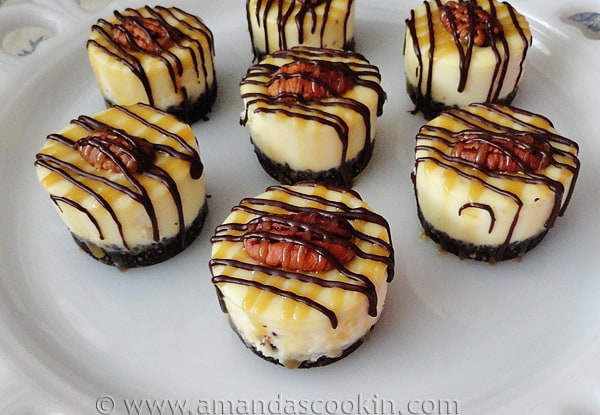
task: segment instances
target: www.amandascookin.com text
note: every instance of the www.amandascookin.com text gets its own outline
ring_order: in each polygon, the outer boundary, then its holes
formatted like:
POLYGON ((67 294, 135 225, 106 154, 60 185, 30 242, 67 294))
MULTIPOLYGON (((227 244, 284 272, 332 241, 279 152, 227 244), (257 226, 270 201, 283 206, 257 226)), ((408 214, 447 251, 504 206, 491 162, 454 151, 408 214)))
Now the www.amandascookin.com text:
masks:
POLYGON ((460 404, 458 400, 446 399, 416 399, 405 401, 384 398, 376 394, 365 396, 358 394, 353 397, 345 399, 290 399, 279 394, 272 399, 128 399, 124 398, 120 399, 109 396, 104 396, 97 399, 96 404, 96 410, 99 415, 125 414, 130 415, 213 415, 217 414, 228 415, 460 415, 460 404))

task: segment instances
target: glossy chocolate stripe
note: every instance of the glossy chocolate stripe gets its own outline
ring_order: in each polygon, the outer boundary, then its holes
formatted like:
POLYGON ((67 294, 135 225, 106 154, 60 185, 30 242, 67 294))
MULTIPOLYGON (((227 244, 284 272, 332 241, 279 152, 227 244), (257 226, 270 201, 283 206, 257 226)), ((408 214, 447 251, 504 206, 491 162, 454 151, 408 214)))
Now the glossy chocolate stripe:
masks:
MULTIPOLYGON (((422 82, 423 84, 423 56, 415 23, 416 19, 415 12, 411 9, 410 14, 410 18, 405 20, 406 29, 410 32, 413 43, 412 46, 418 62, 418 67, 422 68, 417 78, 417 87, 415 101, 415 108, 411 113, 416 114, 420 107, 428 105, 432 100, 433 59, 435 50, 435 39, 433 22, 430 3, 426 1, 423 3, 426 10, 428 29, 429 48, 428 55, 427 76, 425 92, 423 94, 422 82)), ((405 42, 404 47, 404 52, 408 46, 405 42)))
POLYGON ((461 216, 463 211, 467 209, 472 209, 472 208, 484 210, 489 214, 490 218, 490 225, 488 229, 488 233, 492 233, 496 220, 495 215, 493 210, 490 205, 479 203, 471 203, 473 202, 462 205, 458 211, 458 215, 461 216))
MULTIPOLYGON (((448 14, 451 31, 451 35, 456 46, 456 50, 459 55, 459 68, 460 76, 457 88, 457 92, 463 92, 465 87, 472 57, 474 42, 474 26, 470 24, 469 29, 470 33, 467 39, 468 42, 466 48, 463 47, 458 30, 457 24, 453 14, 450 12, 448 14)), ((437 11, 442 11, 444 7, 440 0, 436 0, 437 11)), ((472 21, 473 19, 473 12, 472 8, 467 8, 469 14, 468 19, 472 21)), ((435 44, 435 37, 432 37, 432 44, 435 44)))
POLYGON ((517 14, 516 10, 511 6, 508 9, 513 23, 518 32, 521 37, 523 46, 524 48, 521 60, 519 64, 519 73, 517 77, 517 84, 522 76, 524 68, 524 65, 527 53, 531 43, 530 39, 528 39, 524 31, 522 26, 518 23, 517 14))
MULTIPOLYGON (((510 56, 510 48, 507 40, 505 36, 500 36, 498 40, 499 40, 503 50, 503 54, 501 54, 495 41, 491 44, 497 63, 494 69, 491 86, 486 99, 487 102, 497 101, 500 97, 500 93, 508 71, 509 58, 502 60, 502 56, 510 56), (494 85, 497 85, 494 91, 494 85)), ((519 81, 522 69, 528 46, 528 42, 524 35, 523 31, 516 19, 512 6, 507 5, 507 7, 511 12, 512 22, 518 30, 524 44, 524 50, 520 64, 520 72, 516 79, 517 84, 519 81)), ((497 19, 497 11, 493 0, 488 0, 489 8, 489 12, 494 19, 497 19)), ((493 33, 489 34, 494 38, 493 37, 493 33)))

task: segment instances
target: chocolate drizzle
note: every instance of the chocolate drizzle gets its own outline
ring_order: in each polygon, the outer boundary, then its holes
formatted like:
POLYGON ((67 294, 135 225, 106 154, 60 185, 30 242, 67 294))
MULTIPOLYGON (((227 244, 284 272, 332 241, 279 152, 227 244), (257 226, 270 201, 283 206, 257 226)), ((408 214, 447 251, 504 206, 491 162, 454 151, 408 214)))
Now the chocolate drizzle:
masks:
POLYGON ((460 207, 459 212, 458 210, 458 215, 461 216, 463 211, 467 209, 475 208, 476 209, 480 209, 485 211, 489 214, 490 218, 490 224, 489 228, 488 233, 492 233, 495 223, 496 218, 493 210, 490 206, 481 203, 477 203, 469 202, 460 207))
MULTIPOLYGON (((254 59, 257 60, 266 54, 272 53, 276 50, 283 50, 295 46, 305 44, 305 27, 307 19, 310 19, 310 34, 315 34, 318 27, 318 17, 323 16, 319 34, 320 44, 310 45, 323 48, 329 46, 324 44, 325 30, 330 19, 332 0, 312 1, 282 0, 247 0, 246 8, 248 27, 253 47, 254 59), (268 19, 274 8, 277 14, 276 23, 277 27, 278 45, 276 49, 270 48, 270 33, 268 19), (299 44, 289 44, 286 34, 286 26, 293 21, 297 28, 299 44), (262 51, 255 43, 255 35, 251 24, 252 20, 256 21, 258 27, 262 28, 265 45, 262 51), (255 1, 254 9, 250 4, 255 1)), ((354 0, 348 0, 347 9, 343 20, 343 44, 338 46, 345 50, 352 49, 353 39, 348 39, 348 23, 350 18, 354 0)))
MULTIPOLYGON (((377 316, 377 295, 375 287, 370 279, 353 271, 338 261, 330 254, 325 253, 343 280, 331 280, 317 273, 303 273, 265 266, 248 257, 241 259, 212 258, 209 264, 213 276, 212 281, 216 286, 223 312, 227 312, 218 284, 226 283, 239 284, 264 290, 306 305, 323 313, 330 321, 332 328, 337 328, 338 320, 334 311, 308 297, 250 278, 254 274, 259 273, 280 279, 300 281, 304 283, 317 285, 326 289, 335 288, 362 293, 368 300, 368 314, 373 317, 377 316), (213 269, 219 265, 248 272, 245 276, 232 270, 217 274, 213 269)), ((301 213, 316 213, 336 218, 351 223, 355 221, 372 222, 385 228, 389 237, 389 225, 383 217, 363 207, 353 208, 341 202, 331 201, 317 195, 308 195, 291 187, 273 186, 266 191, 282 194, 280 198, 245 198, 232 211, 239 210, 258 217, 268 214, 280 221, 286 221, 290 214, 301 213), (298 197, 306 200, 306 204, 299 205, 285 200, 298 197), (274 210, 281 213, 273 214, 274 210)), ((393 248, 391 243, 360 231, 354 227, 350 227, 353 243, 349 245, 357 257, 382 263, 386 266, 388 283, 393 279, 394 265, 393 248), (365 252, 359 246, 359 240, 376 245, 387 251, 388 255, 383 256, 365 252)), ((247 223, 226 223, 217 227, 211 242, 227 242, 243 244, 245 234, 251 227, 251 220, 247 223)), ((299 238, 292 242, 308 247, 312 243, 299 238)), ((271 238, 277 237, 263 229, 264 236, 271 238)), ((330 190, 344 192, 345 190, 331 186, 327 186, 330 190)), ((306 225, 309 230, 319 232, 323 231, 306 225)), ((306 186, 316 186, 316 183, 302 183, 306 186)))
MULTIPOLYGON (((432 99, 432 88, 434 65, 436 58, 436 27, 440 19, 439 15, 445 6, 442 0, 434 0, 435 8, 427 1, 424 2, 426 12, 427 30, 427 35, 419 39, 417 29, 415 12, 411 9, 411 15, 405 22, 412 39, 412 46, 418 62, 419 72, 417 76, 417 84, 412 97, 416 107, 412 113, 422 110, 427 118, 431 118, 436 115, 434 108, 440 105, 432 99), (425 67, 424 57, 422 51, 428 45, 428 54, 425 67), (423 86, 423 77, 426 72, 427 77, 423 86)), ((506 37, 507 29, 493 35, 493 39, 489 45, 493 52, 496 63, 493 71, 493 75, 485 98, 485 102, 499 102, 506 98, 500 96, 506 77, 510 60, 511 50, 506 37)), ((462 43, 458 31, 454 30, 450 35, 445 29, 437 34, 452 36, 459 59, 459 81, 456 87, 457 92, 463 92, 468 81, 473 55, 478 47, 470 35, 467 44, 462 43)), ((517 13, 509 3, 503 2, 501 7, 506 7, 510 16, 510 21, 519 35, 522 41, 523 52, 519 64, 519 72, 512 92, 515 92, 523 71, 524 62, 532 39, 527 36, 517 17, 517 13)), ((487 11, 491 16, 493 20, 497 20, 497 3, 493 0, 459 0, 473 7, 479 7, 478 3, 487 3, 487 11)), ((410 46, 405 44, 404 51, 410 46)))
MULTIPOLYGON (((147 95, 148 104, 155 106, 155 100, 150 81, 142 63, 143 56, 151 56, 161 61, 166 67, 169 73, 174 92, 181 94, 183 102, 188 99, 187 89, 181 85, 184 68, 181 59, 173 52, 174 48, 187 50, 193 61, 195 74, 199 78, 204 79, 204 90, 207 94, 216 95, 216 89, 209 83, 209 79, 216 79, 214 66, 205 54, 215 55, 213 34, 200 19, 175 7, 169 8, 160 6, 152 7, 146 6, 139 9, 128 8, 124 12, 114 11, 114 18, 110 20, 101 19, 92 27, 92 31, 99 34, 101 40, 88 40, 87 47, 95 46, 128 68, 139 79, 147 95), (140 41, 133 36, 128 30, 128 22, 135 21, 136 26, 147 32, 140 23, 143 18, 151 22, 159 28, 166 38, 165 42, 159 42, 148 38, 154 47, 151 52, 139 46, 140 41), (210 49, 205 51, 200 39, 204 39, 210 49), (122 35, 115 38, 115 33, 122 35)), ((210 96, 207 101, 214 102, 214 96, 210 96)))
MULTIPOLYGON (((342 153, 340 159, 340 166, 350 168, 346 162, 349 143, 349 126, 342 118, 334 114, 328 108, 342 107, 355 112, 362 118, 365 126, 365 149, 369 154, 368 159, 373 149, 371 114, 368 107, 355 99, 343 96, 331 97, 325 100, 317 100, 306 99, 298 95, 295 100, 282 99, 286 94, 271 96, 267 95, 267 89, 272 79, 279 69, 275 64, 259 63, 250 67, 241 82, 242 86, 246 84, 265 86, 264 92, 254 92, 242 94, 242 98, 245 102, 245 111, 240 121, 240 125, 246 125, 249 111, 256 113, 276 113, 320 123, 329 126, 335 131, 342 145, 342 153)), ((368 62, 364 56, 356 53, 330 49, 323 49, 307 47, 296 47, 289 50, 274 52, 271 56, 276 59, 284 59, 290 62, 304 62, 310 65, 320 64, 331 65, 332 61, 345 62, 344 68, 349 68, 345 73, 353 85, 368 88, 376 92, 378 96, 377 111, 377 117, 382 114, 386 95, 380 84, 381 77, 378 68, 368 62), (378 81, 366 78, 373 77, 378 81)), ((351 188, 352 176, 351 171, 342 171, 344 185, 351 188)))
MULTIPOLYGON (((134 162, 145 166, 145 170, 135 173, 123 167, 120 174, 128 185, 124 185, 110 178, 115 174, 101 169, 89 169, 87 161, 83 162, 79 159, 72 162, 62 160, 50 154, 40 153, 36 155, 35 165, 50 170, 74 186, 95 199, 102 208, 108 212, 119 230, 123 245, 129 249, 123 230, 123 225, 113 207, 101 190, 105 187, 124 194, 144 207, 152 225, 153 240, 158 243, 161 239, 157 218, 154 206, 146 188, 140 177, 145 176, 162 183, 168 190, 178 211, 179 236, 182 245, 186 245, 185 236, 185 224, 182 201, 177 184, 167 172, 156 164, 154 158, 149 158, 145 152, 130 152, 131 157, 142 157, 134 162)), ((128 118, 132 118, 140 122, 146 127, 174 141, 183 151, 166 144, 151 143, 145 140, 147 146, 151 146, 153 153, 160 153, 189 163, 190 175, 193 179, 198 179, 202 176, 203 168, 198 152, 180 136, 157 126, 144 119, 126 107, 116 106, 115 108, 128 118)), ((130 135, 126 132, 89 116, 83 115, 70 122, 90 132, 101 130, 109 132, 133 143, 141 139, 130 135)), ((94 212, 79 204, 76 200, 70 199, 66 196, 52 196, 53 203, 65 203, 87 215, 98 230, 99 237, 102 241, 104 237, 94 216, 94 212)), ((59 134, 51 134, 46 138, 78 152, 78 141, 59 134)), ((138 105, 151 108, 143 104, 138 105)))
MULTIPOLYGON (((554 193, 554 204, 550 215, 544 225, 546 230, 553 226, 558 216, 563 215, 569 203, 578 175, 580 164, 577 154, 579 149, 577 143, 567 138, 554 133, 531 122, 523 121, 523 118, 546 122, 549 128, 553 128, 552 123, 547 119, 536 114, 517 108, 488 103, 486 104, 472 104, 472 107, 483 109, 488 113, 498 116, 518 125, 514 128, 492 121, 492 117, 478 115, 463 108, 455 108, 445 111, 442 116, 452 119, 465 128, 457 132, 439 126, 427 125, 423 126, 417 135, 417 144, 414 151, 423 151, 427 154, 418 157, 415 162, 415 169, 411 175, 418 206, 419 200, 416 184, 416 172, 421 163, 430 162, 455 173, 513 201, 517 209, 506 237, 493 261, 502 260, 505 251, 512 242, 512 236, 524 204, 523 200, 507 186, 502 187, 494 184, 486 178, 502 179, 506 183, 516 182, 544 186, 554 193), (566 190, 562 183, 549 177, 544 169, 535 169, 526 163, 522 163, 516 155, 507 151, 504 156, 512 158, 512 162, 517 163, 520 168, 516 171, 491 170, 477 162, 467 160, 457 155, 452 156, 452 148, 460 135, 470 131, 479 134, 482 130, 493 131, 493 136, 505 138, 517 137, 524 132, 535 135, 537 144, 543 140, 551 146, 547 155, 549 165, 569 171, 572 175, 570 187, 566 190), (571 151, 560 149, 558 145, 571 149, 571 151)), ((494 206, 481 203, 469 202, 460 208, 458 215, 468 208, 475 208, 484 210, 490 214, 491 221, 489 230, 491 234, 495 223, 494 206)))

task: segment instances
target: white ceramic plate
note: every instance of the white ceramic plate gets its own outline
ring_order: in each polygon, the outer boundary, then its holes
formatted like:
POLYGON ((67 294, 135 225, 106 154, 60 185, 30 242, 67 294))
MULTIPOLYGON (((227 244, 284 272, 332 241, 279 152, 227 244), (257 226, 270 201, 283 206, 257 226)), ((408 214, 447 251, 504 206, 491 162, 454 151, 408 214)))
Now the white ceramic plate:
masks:
POLYGON ((571 205, 541 245, 521 260, 490 266, 439 253, 435 245, 421 236, 409 175, 412 165, 414 136, 423 119, 408 112, 413 108, 404 90, 402 55, 404 24, 412 2, 358 0, 357 49, 380 67, 388 97, 380 122, 375 152, 371 163, 356 182, 356 191, 390 222, 398 263, 383 317, 368 342, 344 360, 324 368, 292 371, 266 363, 245 349, 228 326, 218 306, 207 263, 212 230, 241 198, 256 195, 274 182, 258 167, 246 130, 237 123, 242 109, 237 86, 251 61, 243 0, 172 1, 177 5, 204 18, 215 34, 219 97, 209 121, 194 124, 207 173, 210 213, 202 235, 186 252, 161 265, 122 273, 93 261, 78 250, 36 180, 32 161, 46 135, 64 127, 72 117, 104 109, 86 58, 85 43, 90 25, 100 16, 110 14, 119 2, 93 13, 83 12, 74 0, 39 0, 0 7, 0 38, 19 25, 39 25, 51 35, 28 56, 18 58, 0 52, 1 87, 0 128, 0 343, 7 374, 0 377, 1 413, 95 413, 114 408, 114 413, 125 412, 127 399, 187 400, 186 413, 210 413, 212 408, 201 406, 213 400, 236 405, 270 403, 272 412, 294 405, 302 414, 302 403, 316 403, 315 411, 339 413, 453 413, 456 404, 461 414, 600 414, 600 268, 599 243, 600 147, 597 124, 600 89, 600 42, 562 18, 578 11, 600 11, 597 3, 576 7, 560 1, 548 6, 544 0, 514 0, 513 4, 530 18, 535 40, 516 105, 551 117, 560 133, 580 142, 582 170, 571 205))

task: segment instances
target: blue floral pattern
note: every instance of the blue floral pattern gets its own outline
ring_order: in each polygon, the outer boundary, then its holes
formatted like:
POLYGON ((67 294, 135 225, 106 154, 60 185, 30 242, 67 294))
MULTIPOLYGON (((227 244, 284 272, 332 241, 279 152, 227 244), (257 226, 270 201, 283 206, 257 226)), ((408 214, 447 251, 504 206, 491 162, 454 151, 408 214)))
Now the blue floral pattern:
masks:
POLYGON ((39 36, 36 38, 32 39, 28 39, 28 42, 29 48, 20 50, 17 54, 19 56, 25 56, 30 54, 34 52, 38 45, 43 41, 47 39, 47 37, 45 36, 39 36))
POLYGON ((600 12, 580 12, 569 16, 568 20, 580 26, 584 29, 589 31, 595 33, 595 38, 600 39, 600 12))
POLYGON ((32 54, 42 42, 52 37, 55 34, 47 28, 36 26, 24 26, 10 32, 3 38, 0 52, 4 52, 10 55, 22 57, 32 54))
MULTIPOLYGON (((55 34, 49 26, 41 25, 34 25, 32 26, 24 25, 11 31, 4 33, 0 37, 0 54, 3 53, 14 56, 22 57, 33 54, 40 44, 44 41, 50 38, 55 34)), ((107 5, 111 0, 76 0, 79 6, 82 10, 90 13, 101 9, 107 5)), ((0 0, 0 8, 2 9, 21 4, 32 3, 32 0, 0 0)))

